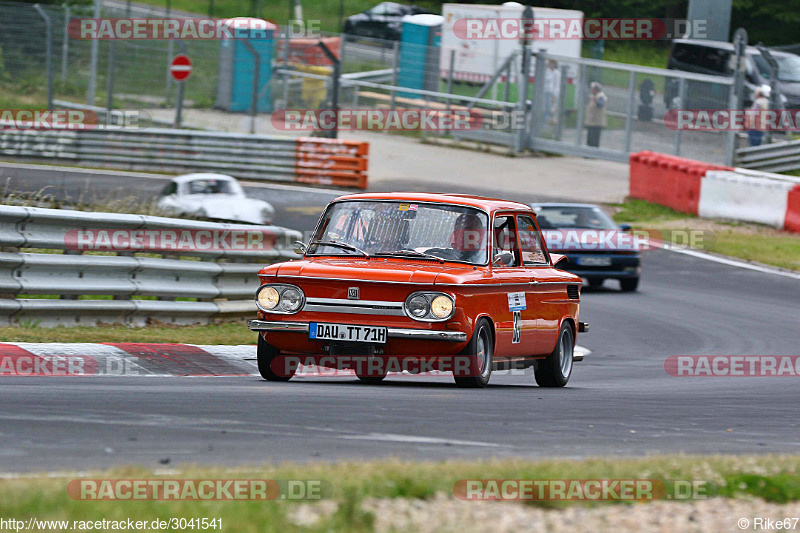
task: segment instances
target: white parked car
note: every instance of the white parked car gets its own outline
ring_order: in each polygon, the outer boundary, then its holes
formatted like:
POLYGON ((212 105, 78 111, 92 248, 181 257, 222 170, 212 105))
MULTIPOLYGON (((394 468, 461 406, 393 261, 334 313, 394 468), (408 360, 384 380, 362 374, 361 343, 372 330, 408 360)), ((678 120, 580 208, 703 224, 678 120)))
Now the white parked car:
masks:
POLYGON ((174 216, 195 216, 214 220, 260 224, 271 224, 274 214, 274 207, 267 202, 246 197, 242 188, 235 178, 227 175, 212 173, 194 173, 174 177, 162 192, 157 206, 163 211, 174 216))

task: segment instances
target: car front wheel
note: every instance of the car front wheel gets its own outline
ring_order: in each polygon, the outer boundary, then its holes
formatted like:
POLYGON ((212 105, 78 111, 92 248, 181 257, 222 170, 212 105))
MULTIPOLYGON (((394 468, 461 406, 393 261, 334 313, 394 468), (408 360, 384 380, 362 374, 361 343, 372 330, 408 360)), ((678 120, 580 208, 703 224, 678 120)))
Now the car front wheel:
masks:
POLYGON ((494 345, 492 332, 489 321, 484 318, 479 320, 469 343, 460 355, 467 356, 468 363, 466 371, 457 364, 454 369, 454 378, 457 386, 467 388, 484 388, 488 383, 492 372, 493 350, 494 345), (465 376, 461 375, 466 373, 470 375, 465 376))
POLYGON ((566 322, 562 324, 554 351, 545 359, 540 361, 534 373, 536 382, 541 387, 562 387, 566 385, 571 375, 573 364, 574 341, 573 332, 570 324, 566 322))
POLYGON ((285 359, 280 357, 280 352, 264 340, 263 336, 260 333, 258 337, 257 354, 257 360, 259 373, 265 380, 281 382, 289 381, 294 375, 297 369, 297 365, 285 359))

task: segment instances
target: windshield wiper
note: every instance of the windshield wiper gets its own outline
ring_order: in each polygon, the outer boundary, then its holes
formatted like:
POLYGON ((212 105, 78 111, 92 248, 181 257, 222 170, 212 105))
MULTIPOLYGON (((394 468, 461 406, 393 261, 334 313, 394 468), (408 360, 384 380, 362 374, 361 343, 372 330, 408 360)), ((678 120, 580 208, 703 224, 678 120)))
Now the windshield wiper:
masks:
POLYGON ((405 250, 403 251, 390 251, 378 252, 373 255, 378 256, 397 256, 418 257, 422 257, 432 259, 442 263, 446 262, 443 258, 429 253, 420 252, 413 250, 405 250))
POLYGON ((362 254, 366 257, 372 257, 368 253, 361 249, 347 243, 336 241, 312 241, 309 245, 321 245, 337 247, 348 250, 357 252, 362 254))

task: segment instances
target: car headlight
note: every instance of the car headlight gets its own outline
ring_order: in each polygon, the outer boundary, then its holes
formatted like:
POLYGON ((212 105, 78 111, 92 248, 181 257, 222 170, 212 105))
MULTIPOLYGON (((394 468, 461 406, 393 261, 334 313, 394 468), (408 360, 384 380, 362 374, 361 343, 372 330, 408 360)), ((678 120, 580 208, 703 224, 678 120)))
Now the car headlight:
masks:
POLYGON ((272 284, 261 286, 256 293, 256 303, 258 308, 265 312, 280 314, 290 314, 298 312, 303 306, 305 302, 305 296, 302 290, 298 287, 292 285, 272 284))
POLYGON ((431 306, 431 314, 437 318, 442 319, 449 317, 452 313, 453 309, 453 302, 448 296, 440 295, 433 299, 431 306))
POLYGON ((272 310, 279 304, 279 292, 273 287, 267 286, 258 291, 256 300, 258 307, 265 311, 272 310))
POLYGON ((303 300, 303 297, 299 289, 291 287, 283 291, 280 302, 281 309, 290 312, 294 312, 298 310, 302 304, 303 300))
POLYGON ((408 301, 407 306, 409 312, 413 317, 421 318, 428 314, 429 306, 427 298, 424 295, 420 294, 413 297, 408 301))
POLYGON ((455 308, 455 303, 452 297, 446 294, 438 292, 429 292, 419 291, 411 294, 406 300, 405 307, 406 313, 410 318, 421 321, 433 322, 446 320, 453 316, 455 308))

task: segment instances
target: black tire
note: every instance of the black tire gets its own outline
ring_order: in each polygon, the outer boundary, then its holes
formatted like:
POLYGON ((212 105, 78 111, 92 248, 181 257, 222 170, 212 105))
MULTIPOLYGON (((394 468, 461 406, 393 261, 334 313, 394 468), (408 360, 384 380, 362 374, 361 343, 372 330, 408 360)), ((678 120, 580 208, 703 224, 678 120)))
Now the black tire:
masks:
POLYGON ((357 374, 358 379, 363 382, 369 384, 376 384, 381 382, 385 379, 386 375, 380 376, 366 376, 357 374))
POLYGON ((540 361, 534 373, 536 383, 541 387, 564 387, 568 382, 572 372, 573 364, 574 336, 572 328, 567 321, 561 325, 557 342, 553 352, 545 359, 540 361))
POLYGON ((620 284, 622 292, 633 292, 637 290, 639 282, 639 278, 637 277, 635 278, 630 278, 620 279, 620 284))
MULTIPOLYGON (((281 353, 266 342, 261 334, 258 335, 257 356, 257 360, 259 372, 264 379, 268 381, 285 382, 290 380, 294 375, 297 369, 297 365, 292 365, 287 368, 281 369, 277 374, 272 367, 275 360, 281 353)), ((275 366, 288 366, 279 361, 275 366)))
POLYGON ((492 371, 494 340, 490 324, 487 319, 483 318, 478 321, 472 338, 469 343, 461 353, 462 356, 469 356, 469 364, 470 368, 479 371, 478 375, 472 376, 453 376, 457 386, 465 388, 483 388, 488 384, 492 371))
POLYGON ((605 278, 589 278, 587 279, 589 287, 593 288, 594 289, 599 288, 603 285, 604 279, 605 278))

